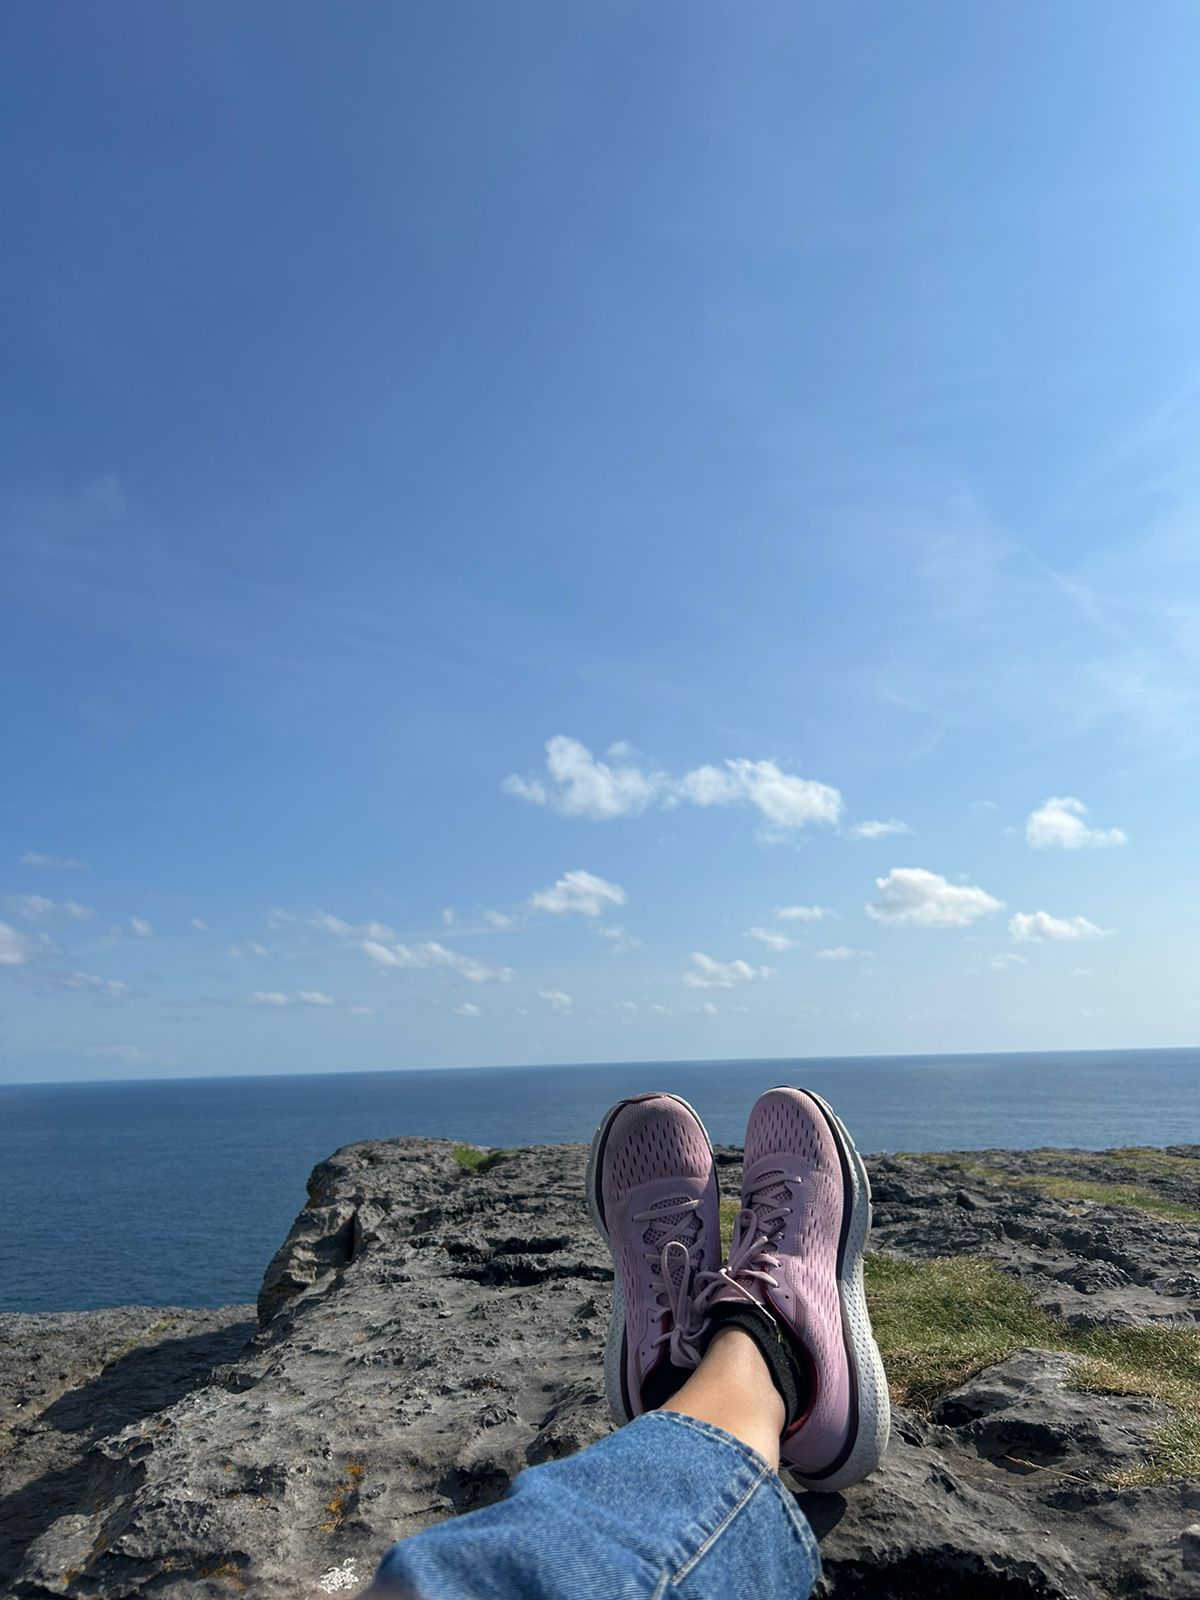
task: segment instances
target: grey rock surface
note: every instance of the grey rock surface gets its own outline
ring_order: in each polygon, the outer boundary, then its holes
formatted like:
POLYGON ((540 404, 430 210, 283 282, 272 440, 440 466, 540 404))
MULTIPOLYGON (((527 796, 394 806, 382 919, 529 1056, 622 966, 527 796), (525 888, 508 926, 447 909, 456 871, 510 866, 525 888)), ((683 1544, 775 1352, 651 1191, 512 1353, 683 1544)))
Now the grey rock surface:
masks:
MULTIPOLYGON (((0 1593, 12 1597, 305 1597, 356 1592, 391 1540, 500 1497, 521 1467, 570 1454, 608 1431, 600 1365, 610 1299, 608 1255, 590 1229, 581 1193, 586 1149, 567 1145, 501 1153, 481 1172, 463 1172, 446 1141, 400 1139, 347 1147, 313 1171, 307 1205, 265 1273, 256 1325, 249 1307, 194 1313, 140 1308, 0 1320, 0 1593)), ((1071 1388, 1068 1356, 1022 1349, 939 1399, 928 1419, 900 1411, 883 1470, 845 1495, 799 1497, 823 1544, 823 1594, 836 1600, 1034 1596, 1057 1600, 1200 1598, 1200 1483, 1118 1490, 1107 1477, 1141 1461, 1162 1414, 1151 1400, 1082 1394, 1071 1388)), ((1058 1201, 956 1165, 951 1157, 873 1161, 878 1248, 920 1258, 963 1251, 987 1254, 1071 1319, 1200 1321, 1200 1238, 1195 1227, 1112 1206, 1058 1201)), ((1008 1175, 1034 1170, 1037 1154, 988 1152, 969 1160, 1008 1175)), ((718 1151, 723 1192, 737 1193, 740 1152, 718 1151)), ((1081 1151, 1055 1158, 1094 1180, 1095 1160, 1081 1151)), ((1171 1176, 1173 1202, 1200 1207, 1197 1191, 1171 1176)))

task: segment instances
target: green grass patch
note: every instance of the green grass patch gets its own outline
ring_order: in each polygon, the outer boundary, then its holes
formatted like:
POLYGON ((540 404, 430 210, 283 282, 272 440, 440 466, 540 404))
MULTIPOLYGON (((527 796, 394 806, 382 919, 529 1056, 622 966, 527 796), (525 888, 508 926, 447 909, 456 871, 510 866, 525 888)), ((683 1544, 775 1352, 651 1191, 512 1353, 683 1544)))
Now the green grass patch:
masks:
POLYGON ((1037 1307, 1027 1289, 980 1257, 950 1257, 920 1262, 869 1254, 866 1263, 866 1281, 873 1326, 885 1361, 893 1397, 899 1403, 927 1412, 937 1398, 1021 1346, 1056 1347, 1057 1324, 1037 1307))
POLYGON ((730 1198, 725 1198, 720 1201, 720 1224, 722 1247, 722 1260, 726 1259, 731 1248, 733 1228, 740 1209, 740 1201, 730 1198))
POLYGON ((1155 1174, 1200 1180, 1200 1159, 1173 1155, 1164 1151, 1142 1147, 1122 1147, 1110 1151, 1098 1153, 1096 1158, 1101 1161, 1115 1163, 1130 1169, 1144 1171, 1155 1174))
POLYGON ((931 1152, 914 1153, 914 1158, 933 1164, 948 1165, 968 1175, 1014 1188, 1036 1191, 1067 1202, 1087 1201, 1117 1206, 1185 1224, 1200 1225, 1200 1209, 1165 1199, 1154 1191, 1130 1184, 1096 1182, 1052 1174, 1036 1175, 1010 1173, 988 1164, 931 1152))
POLYGON ((1026 1288, 990 1263, 977 1257, 950 1257, 920 1262, 873 1255, 866 1259, 866 1282, 872 1318, 895 1402, 927 1412, 937 1398, 1020 1347, 1048 1348, 1079 1358, 1073 1381, 1084 1392, 1151 1396, 1170 1408, 1170 1418, 1151 1441, 1145 1466, 1119 1480, 1124 1483, 1153 1484, 1200 1476, 1200 1329, 1170 1325, 1075 1327, 1042 1311, 1026 1288))
POLYGON ((464 1172, 486 1173, 507 1152, 503 1149, 493 1150, 482 1149, 465 1144, 455 1144, 451 1153, 453 1158, 464 1172))

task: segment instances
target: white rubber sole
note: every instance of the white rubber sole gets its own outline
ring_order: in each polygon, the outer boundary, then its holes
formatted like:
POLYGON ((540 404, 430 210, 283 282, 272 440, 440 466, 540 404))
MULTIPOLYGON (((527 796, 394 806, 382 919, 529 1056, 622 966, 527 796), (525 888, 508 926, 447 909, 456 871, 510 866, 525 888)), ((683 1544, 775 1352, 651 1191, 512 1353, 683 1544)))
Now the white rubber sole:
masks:
MULTIPOLYGON (((620 1427, 634 1419, 626 1404, 624 1378, 626 1317, 622 1277, 609 1233, 603 1219, 600 1200, 600 1154, 609 1128, 615 1116, 634 1096, 617 1102, 606 1114, 592 1139, 587 1172, 586 1189, 588 1209, 593 1224, 608 1248, 614 1267, 612 1308, 606 1341, 604 1367, 606 1396, 613 1422, 620 1427)), ((703 1122, 689 1102, 677 1095, 664 1093, 663 1097, 676 1101, 695 1118, 711 1148, 711 1142, 703 1122)))
POLYGON ((890 1430, 890 1400, 882 1359, 872 1331, 863 1281, 863 1255, 871 1229, 871 1193, 865 1166, 846 1127, 825 1101, 810 1090, 802 1091, 820 1106, 838 1139, 847 1162, 852 1199, 850 1220, 843 1253, 838 1285, 844 1339, 857 1398, 857 1433, 849 1454, 837 1470, 824 1476, 807 1477, 784 1461, 783 1465, 799 1485, 816 1492, 836 1492, 863 1480, 879 1465, 887 1446, 890 1430))

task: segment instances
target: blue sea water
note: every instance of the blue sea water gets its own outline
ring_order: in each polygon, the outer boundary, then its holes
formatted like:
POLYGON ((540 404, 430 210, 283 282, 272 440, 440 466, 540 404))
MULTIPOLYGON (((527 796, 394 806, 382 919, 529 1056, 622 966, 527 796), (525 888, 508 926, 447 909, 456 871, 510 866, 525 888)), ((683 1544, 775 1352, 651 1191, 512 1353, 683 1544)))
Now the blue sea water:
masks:
POLYGON ((345 1143, 408 1134, 450 1137, 493 1147, 588 1139, 605 1108, 621 1095, 661 1088, 682 1094, 698 1108, 716 1142, 740 1143, 747 1110, 758 1092, 781 1081, 807 1084, 832 1101, 864 1151, 1200 1142, 1200 1050, 752 1061, 422 1071, 0 1087, 0 1311, 84 1309, 130 1303, 203 1307, 253 1300, 267 1262, 305 1201, 305 1182, 312 1165, 345 1143))

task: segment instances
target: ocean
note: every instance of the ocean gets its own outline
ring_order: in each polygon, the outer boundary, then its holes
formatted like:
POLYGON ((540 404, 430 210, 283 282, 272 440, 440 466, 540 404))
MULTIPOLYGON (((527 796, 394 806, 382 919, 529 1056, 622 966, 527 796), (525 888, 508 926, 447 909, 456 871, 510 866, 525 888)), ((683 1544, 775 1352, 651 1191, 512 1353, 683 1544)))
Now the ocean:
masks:
POLYGON ((1086 1147, 1200 1141, 1200 1049, 1184 1050, 600 1065, 0 1086, 0 1311, 80 1310, 128 1303, 205 1307, 253 1300, 267 1262, 305 1201, 305 1180, 314 1163, 349 1142, 416 1133, 493 1146, 588 1140, 605 1107, 624 1094, 662 1088, 682 1094, 697 1107, 715 1142, 740 1143, 748 1107, 760 1091, 782 1081, 811 1086, 834 1104, 864 1152, 1057 1145, 1086 1147))

